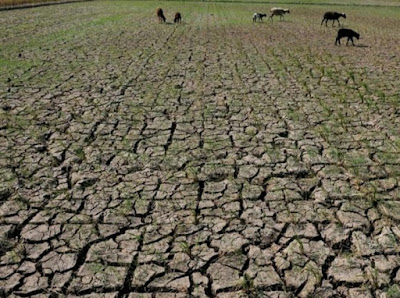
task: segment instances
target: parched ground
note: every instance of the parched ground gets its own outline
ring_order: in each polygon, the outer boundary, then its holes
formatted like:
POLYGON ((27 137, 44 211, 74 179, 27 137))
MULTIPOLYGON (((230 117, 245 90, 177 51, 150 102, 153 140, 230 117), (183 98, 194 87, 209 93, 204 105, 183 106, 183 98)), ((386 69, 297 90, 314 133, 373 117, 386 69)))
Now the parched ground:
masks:
POLYGON ((0 296, 71 297, 293 297, 399 297, 400 291, 400 8, 332 7, 349 15, 341 23, 360 32, 362 39, 355 41, 357 47, 334 46, 337 29, 319 25, 326 6, 288 6, 292 12, 281 22, 251 23, 252 13, 270 10, 267 5, 160 2, 111 1, 74 4, 0 13, 0 270, 0 296), (177 10, 183 14, 183 25, 158 24, 153 13, 157 6, 162 6, 170 23, 177 10))

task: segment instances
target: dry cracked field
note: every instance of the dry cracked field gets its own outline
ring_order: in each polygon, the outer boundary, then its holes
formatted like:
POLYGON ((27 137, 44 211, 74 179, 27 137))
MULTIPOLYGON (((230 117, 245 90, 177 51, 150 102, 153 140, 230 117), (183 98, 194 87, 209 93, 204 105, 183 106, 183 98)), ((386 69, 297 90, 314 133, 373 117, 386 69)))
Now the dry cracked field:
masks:
POLYGON ((269 297, 400 297, 400 14, 400 8, 335 6, 334 10, 345 11, 348 16, 341 24, 361 32, 355 47, 334 46, 337 28, 319 26, 327 6, 288 5, 292 12, 281 22, 252 23, 252 14, 269 10, 268 5, 165 2, 98 1, 0 13, 0 290, 0 296, 27 297, 269 297), (178 9, 183 15, 183 25, 158 24, 154 15, 156 6, 162 6, 169 22, 178 9))

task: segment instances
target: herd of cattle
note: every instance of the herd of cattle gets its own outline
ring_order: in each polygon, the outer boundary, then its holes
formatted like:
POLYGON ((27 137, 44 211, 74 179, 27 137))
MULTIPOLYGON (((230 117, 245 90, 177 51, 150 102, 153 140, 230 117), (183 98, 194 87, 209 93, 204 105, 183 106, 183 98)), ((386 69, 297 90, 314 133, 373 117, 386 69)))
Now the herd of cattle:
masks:
MULTIPOLYGON (((164 23, 166 22, 166 18, 165 17, 162 9, 161 8, 157 8, 156 13, 159 23, 163 22, 164 23)), ((182 18, 181 14, 178 12, 176 12, 174 19, 174 23, 180 23, 182 18)))
MULTIPOLYGON (((347 37, 347 41, 346 46, 350 40, 354 47, 354 37, 358 39, 360 38, 360 35, 356 32, 350 29, 341 28, 343 29, 339 29, 337 37, 334 45, 340 44, 340 39, 347 37)), ((347 18, 345 13, 331 12, 326 12, 323 17, 321 25, 325 22, 326 27, 329 20, 333 20, 332 25, 333 27, 336 20, 340 25, 339 17, 347 18)), ((273 16, 280 16, 280 21, 285 14, 290 14, 290 10, 288 9, 274 7, 270 11, 269 20, 273 20, 273 16)), ((165 23, 166 21, 162 8, 157 8, 156 13, 159 23, 165 23)), ((256 20, 263 21, 263 18, 267 16, 267 14, 261 13, 253 13, 253 22, 258 22, 256 20)), ((180 23, 182 18, 182 17, 180 12, 176 12, 174 19, 174 23, 180 23)))
MULTIPOLYGON (((350 29, 341 28, 343 29, 339 29, 337 37, 334 45, 340 44, 340 39, 347 36, 347 41, 346 46, 350 40, 354 47, 354 42, 353 37, 359 39, 360 35, 356 32, 350 29)), ((326 12, 323 17, 321 24, 325 23, 327 27, 328 20, 333 20, 332 25, 333 27, 336 20, 340 25, 339 17, 346 18, 346 13, 330 12, 326 12)), ((274 7, 270 11, 269 20, 273 20, 274 15, 280 16, 280 21, 282 18, 285 14, 290 14, 290 10, 288 9, 274 7)), ((263 18, 267 16, 267 14, 261 13, 253 13, 253 22, 258 22, 256 20, 263 21, 263 18)))

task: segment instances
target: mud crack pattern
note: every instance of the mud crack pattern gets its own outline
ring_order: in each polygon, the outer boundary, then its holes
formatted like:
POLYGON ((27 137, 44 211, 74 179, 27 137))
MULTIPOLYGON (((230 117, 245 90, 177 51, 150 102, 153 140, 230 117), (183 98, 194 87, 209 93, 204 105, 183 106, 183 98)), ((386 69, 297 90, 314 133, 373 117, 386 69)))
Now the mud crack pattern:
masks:
POLYGON ((188 4, 168 3, 163 6, 168 21, 178 9, 184 16, 182 25, 157 24, 154 14, 155 2, 113 2, 82 3, 1 13, 0 55, 0 296, 29 297, 189 297, 399 297, 400 267, 400 172, 399 103, 400 43, 399 16, 381 8, 349 8, 347 25, 357 25, 363 36, 356 47, 333 47, 336 29, 318 25, 324 6, 293 6, 287 21, 252 25, 252 13, 266 8, 261 5, 194 3, 188 4))

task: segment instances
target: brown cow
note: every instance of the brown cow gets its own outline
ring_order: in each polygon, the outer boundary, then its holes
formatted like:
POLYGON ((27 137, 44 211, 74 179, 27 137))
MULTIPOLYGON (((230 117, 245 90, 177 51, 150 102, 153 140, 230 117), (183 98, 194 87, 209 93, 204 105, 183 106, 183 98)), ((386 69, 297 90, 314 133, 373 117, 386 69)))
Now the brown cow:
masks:
POLYGON ((166 19, 163 13, 163 10, 161 8, 157 8, 156 13, 156 14, 158 18, 159 23, 164 22, 165 24, 166 20, 166 19))
POLYGON ((176 12, 174 20, 174 23, 181 23, 181 17, 182 19, 180 12, 176 12))

